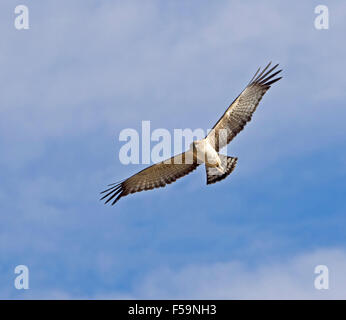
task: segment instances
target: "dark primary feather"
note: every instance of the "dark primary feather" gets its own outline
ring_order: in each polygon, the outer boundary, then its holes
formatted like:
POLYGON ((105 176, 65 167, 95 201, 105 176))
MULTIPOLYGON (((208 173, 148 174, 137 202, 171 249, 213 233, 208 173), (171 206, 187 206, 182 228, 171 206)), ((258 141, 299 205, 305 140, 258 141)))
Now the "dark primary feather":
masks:
POLYGON ((173 157, 169 159, 151 166, 141 171, 127 179, 113 185, 107 189, 100 193, 105 195, 100 200, 106 199, 105 203, 112 201, 113 206, 120 198, 132 193, 150 190, 156 188, 164 187, 167 185, 188 174, 197 168, 199 164, 191 158, 192 162, 187 160, 187 152, 173 157))
POLYGON ((273 73, 273 71, 277 68, 278 64, 268 70, 271 64, 270 62, 261 72, 259 68, 247 86, 228 108, 223 115, 210 132, 207 137, 212 146, 218 151, 228 144, 244 127, 251 119, 252 115, 256 109, 265 92, 269 89, 272 84, 281 79, 281 77, 273 78, 283 70, 279 70, 273 73))

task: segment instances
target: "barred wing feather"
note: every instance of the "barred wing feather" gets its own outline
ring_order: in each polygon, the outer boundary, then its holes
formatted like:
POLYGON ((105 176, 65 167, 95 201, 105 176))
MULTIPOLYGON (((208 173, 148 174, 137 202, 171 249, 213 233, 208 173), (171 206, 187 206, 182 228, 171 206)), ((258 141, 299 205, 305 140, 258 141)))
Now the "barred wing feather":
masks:
POLYGON ((281 77, 275 78, 274 77, 283 70, 272 72, 277 68, 278 64, 273 67, 269 70, 268 69, 271 63, 269 63, 260 74, 260 68, 256 73, 248 85, 229 107, 207 136, 207 138, 216 151, 218 151, 228 144, 244 127, 251 119, 254 112, 263 96, 273 83, 281 79, 281 77))

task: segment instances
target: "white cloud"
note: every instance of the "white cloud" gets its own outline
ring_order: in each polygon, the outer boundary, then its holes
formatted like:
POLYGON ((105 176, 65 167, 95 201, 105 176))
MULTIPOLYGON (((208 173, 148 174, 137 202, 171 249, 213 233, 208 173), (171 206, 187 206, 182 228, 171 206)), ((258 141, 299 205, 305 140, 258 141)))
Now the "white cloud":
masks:
POLYGON ((280 261, 267 261, 255 266, 239 261, 233 261, 199 265, 193 264, 184 266, 178 270, 170 268, 158 268, 138 279, 131 292, 97 292, 91 295, 78 294, 58 289, 36 289, 16 298, 42 299, 280 299, 346 299, 346 251, 342 249, 320 249, 313 252, 298 255, 289 259, 285 258, 280 261), (317 276, 314 272, 317 265, 324 265, 328 267, 329 273, 329 289, 318 290, 314 286, 314 281, 317 276))
POLYGON ((346 299, 346 251, 337 249, 326 249, 296 256, 291 259, 286 258, 281 261, 262 263, 257 266, 249 266, 237 261, 225 262, 208 265, 196 265, 186 266, 177 271, 169 268, 156 270, 134 289, 133 297, 145 299, 271 299, 346 299), (329 270, 329 290, 318 290, 314 288, 314 281, 316 277, 314 270, 317 265, 326 265, 329 270))

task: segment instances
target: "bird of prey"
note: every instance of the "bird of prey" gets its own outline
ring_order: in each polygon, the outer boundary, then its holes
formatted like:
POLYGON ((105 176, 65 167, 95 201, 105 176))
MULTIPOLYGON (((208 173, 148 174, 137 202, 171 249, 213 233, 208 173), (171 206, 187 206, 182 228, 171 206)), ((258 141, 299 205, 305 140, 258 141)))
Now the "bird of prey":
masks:
POLYGON ((251 119, 254 112, 263 96, 273 83, 281 79, 283 77, 275 77, 283 70, 273 71, 277 68, 278 64, 269 69, 271 62, 261 72, 259 68, 247 86, 231 104, 206 137, 202 140, 192 142, 189 150, 164 161, 155 164, 118 183, 111 184, 109 188, 100 194, 104 194, 101 200, 105 199, 105 203, 112 201, 112 206, 121 198, 130 194, 147 190, 163 187, 190 173, 204 162, 206 169, 207 184, 213 184, 226 178, 234 169, 237 163, 237 158, 220 154, 219 151, 230 142, 244 127, 251 119))

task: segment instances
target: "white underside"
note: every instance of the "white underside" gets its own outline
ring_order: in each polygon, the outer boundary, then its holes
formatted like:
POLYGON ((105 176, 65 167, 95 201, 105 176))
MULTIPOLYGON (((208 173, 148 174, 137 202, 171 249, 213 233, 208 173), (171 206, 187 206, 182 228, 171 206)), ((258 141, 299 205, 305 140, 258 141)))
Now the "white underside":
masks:
POLYGON ((215 167, 221 172, 223 172, 221 165, 221 160, 218 154, 218 153, 206 139, 204 139, 199 141, 195 141, 195 145, 197 150, 197 158, 199 163, 205 163, 207 167, 208 166, 215 167))

